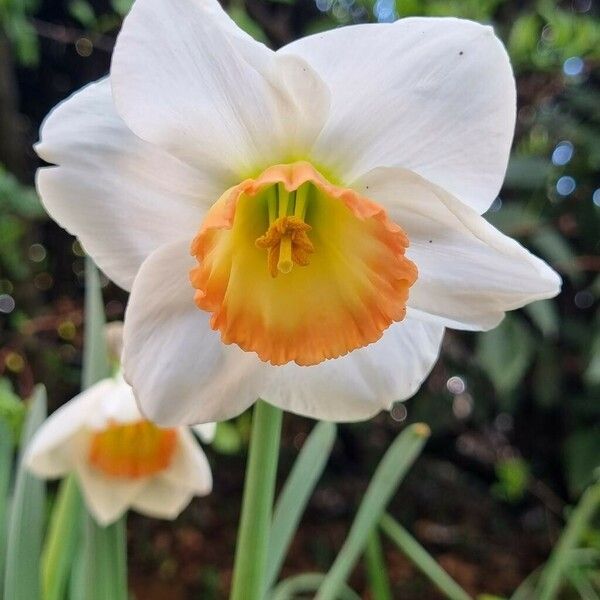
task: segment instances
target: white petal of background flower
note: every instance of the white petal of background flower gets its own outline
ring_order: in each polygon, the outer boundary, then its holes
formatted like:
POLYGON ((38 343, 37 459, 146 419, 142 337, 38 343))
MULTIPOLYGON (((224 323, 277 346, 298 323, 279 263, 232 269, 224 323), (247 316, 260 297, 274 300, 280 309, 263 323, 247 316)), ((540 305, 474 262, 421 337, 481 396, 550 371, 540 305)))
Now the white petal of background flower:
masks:
POLYGON ((194 495, 189 489, 189 487, 177 487, 159 478, 155 478, 147 481, 145 486, 141 489, 135 498, 132 502, 132 508, 148 516, 155 518, 170 519, 174 519, 185 509, 192 499, 194 495))
POLYGON ((90 418, 95 412, 102 401, 112 390, 114 385, 112 380, 106 379, 99 382, 85 390, 58 409, 47 419, 35 434, 26 451, 25 462, 30 470, 39 476, 50 478, 62 476, 69 472, 73 467, 76 454, 73 450, 75 437, 86 427, 90 418))
POLYGON ((208 461, 204 452, 188 429, 179 427, 178 447, 168 470, 161 474, 160 478, 176 487, 182 488, 199 495, 205 495, 211 492, 212 486, 212 474, 208 461))
POLYGON ((392 325, 378 342, 354 351, 341 358, 325 361, 315 366, 301 367, 295 364, 269 368, 261 392, 261 397, 284 410, 319 419, 337 421, 354 421, 366 419, 383 410, 389 410, 394 402, 408 398, 416 392, 437 360, 444 331, 440 325, 408 318, 392 325))
POLYGON ((202 442, 207 443, 211 443, 214 439, 216 432, 217 427, 217 423, 206 423, 198 425, 194 425, 192 428, 197 434, 200 438, 202 442))
POLYGON ((87 506, 99 524, 105 526, 117 520, 132 504, 134 500, 147 484, 148 478, 132 479, 121 479, 106 476, 100 471, 92 467, 87 460, 84 453, 76 465, 75 471, 87 506))
POLYGON ((504 177, 514 130, 516 105, 515 83, 507 53, 491 28, 469 21, 450 18, 406 18, 391 24, 373 24, 344 27, 300 39, 283 48, 281 52, 298 54, 306 58, 330 87, 332 95, 330 117, 313 151, 316 160, 336 170, 348 182, 378 166, 399 166, 413 170, 447 190, 480 212, 484 212, 496 197, 504 177))
POLYGON ((419 272, 418 279, 410 291, 408 305, 413 311, 411 315, 434 319, 448 327, 479 330, 492 328, 500 322, 506 311, 515 309, 535 300, 553 297, 559 293, 561 281, 559 276, 543 261, 533 255, 514 240, 502 234, 477 213, 445 191, 413 173, 402 169, 380 168, 369 173, 354 184, 356 189, 368 194, 387 209, 392 219, 404 229, 411 241, 406 255, 417 264, 419 272))
MULTIPOLYGON (((161 472, 137 479, 111 477, 91 465, 88 459, 89 447, 93 430, 102 428, 110 423, 125 424, 141 420, 141 416, 135 402, 132 389, 119 376, 98 382, 67 403, 48 418, 35 435, 27 450, 25 460, 28 468, 40 477, 51 478, 65 476, 71 472, 75 473, 89 509, 100 524, 105 525, 114 522, 131 506, 152 517, 174 518, 182 511, 194 495, 206 495, 212 490, 212 475, 206 455, 190 431, 184 427, 177 428, 177 445, 169 466, 161 472)), ((214 424, 205 424, 202 429, 207 433, 214 424)))
POLYGON ((113 92, 118 112, 137 135, 166 149, 190 164, 213 169, 221 177, 231 176, 231 186, 239 181, 240 176, 286 160, 285 153, 296 154, 309 147, 321 128, 329 109, 329 90, 304 60, 292 57, 278 57, 271 50, 242 33, 224 12, 216 0, 170 0, 138 0, 125 20, 114 51, 111 69, 113 92))
POLYGON ((109 81, 105 79, 84 88, 54 109, 42 126, 41 141, 35 148, 42 159, 62 166, 39 169, 37 176, 37 188, 45 208, 58 223, 80 239, 83 246, 103 271, 120 286, 128 290, 141 263, 147 255, 162 244, 186 235, 191 239, 202 222, 206 209, 223 192, 223 185, 210 170, 193 169, 165 152, 137 138, 116 114, 112 100, 109 81))
POLYGON ((102 399, 88 417, 86 424, 90 428, 98 430, 106 428, 111 423, 127 424, 139 421, 143 418, 137 406, 132 388, 126 383, 121 374, 115 377, 104 381, 109 381, 112 385, 102 399))
POLYGON ((226 346, 220 341, 220 334, 209 328, 210 315, 196 307, 193 300, 194 293, 189 281, 189 269, 196 264, 188 252, 188 241, 182 241, 164 246, 156 251, 144 262, 134 283, 125 318, 123 366, 126 380, 133 386, 142 413, 148 418, 164 426, 223 420, 241 413, 257 399, 260 374, 256 357, 234 345, 226 346))

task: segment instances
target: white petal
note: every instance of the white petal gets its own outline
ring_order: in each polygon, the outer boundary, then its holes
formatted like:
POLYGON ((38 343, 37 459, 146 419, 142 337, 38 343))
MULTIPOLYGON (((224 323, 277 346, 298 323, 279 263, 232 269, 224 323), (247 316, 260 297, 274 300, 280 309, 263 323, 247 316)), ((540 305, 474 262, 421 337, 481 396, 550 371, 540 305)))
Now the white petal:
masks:
POLYGON ((385 206, 392 220, 398 223, 408 235, 411 244, 406 255, 417 264, 419 272, 417 281, 410 290, 408 305, 415 317, 435 320, 447 326, 462 329, 488 329, 498 325, 506 311, 515 309, 533 301, 552 297, 560 292, 561 278, 543 261, 533 255, 514 240, 498 231, 476 212, 439 187, 406 170, 381 168, 373 171, 352 186, 385 206))
POLYGON ((217 427, 217 423, 206 423, 192 426, 192 428, 199 437, 201 441, 208 444, 213 441, 216 433, 217 427))
POLYGON ((196 308, 193 299, 194 292, 188 278, 189 269, 195 264, 189 253, 188 240, 164 246, 156 251, 144 262, 134 283, 125 318, 123 363, 125 378, 132 386, 141 411, 147 418, 164 426, 222 420, 230 418, 240 413, 257 399, 257 384, 260 374, 255 356, 244 352, 236 346, 223 346, 219 334, 209 327, 209 314, 196 308))
POLYGON ((329 107, 329 90, 304 60, 294 57, 280 57, 239 30, 224 12, 216 0, 138 0, 125 20, 115 48, 111 69, 114 96, 119 113, 137 135, 166 149, 190 164, 209 168, 235 185, 240 178, 270 165, 288 160, 311 145, 322 126, 329 107))
POLYGON ((169 468, 162 475, 163 479, 172 485, 183 488, 197 495, 203 496, 209 494, 212 488, 212 474, 207 458, 199 444, 186 428, 179 428, 179 441, 176 453, 169 468))
POLYGON ((260 396, 272 404, 291 412, 318 419, 343 422, 367 419, 382 410, 389 410, 394 402, 409 398, 416 392, 436 362, 445 328, 437 324, 407 318, 402 322, 392 325, 376 343, 354 351, 344 357, 327 361, 311 367, 303 367, 293 364, 269 368, 268 376, 260 396))
POLYGON ((63 476, 73 468, 75 458, 77 454, 75 448, 77 435, 84 430, 91 415, 98 411, 103 399, 113 388, 113 380, 107 379, 99 382, 79 394, 54 412, 44 423, 35 434, 28 447, 25 457, 25 463, 30 470, 40 476, 50 478, 63 476))
POLYGON ((139 411, 131 386, 124 379, 120 373, 112 379, 113 385, 111 389, 104 395, 95 412, 89 416, 87 423, 90 428, 97 429, 103 429, 112 423, 126 424, 139 421, 144 418, 139 411))
POLYGON ((138 512, 150 517, 173 520, 187 507, 194 495, 187 487, 176 487, 157 476, 147 481, 143 489, 140 490, 137 496, 133 501, 131 507, 138 512))
POLYGON ((207 314, 195 308, 188 287, 187 272, 192 265, 185 253, 186 244, 172 244, 158 250, 144 263, 135 282, 125 321, 125 340, 124 363, 126 376, 133 386, 141 409, 150 419, 166 425, 225 419, 240 413, 259 397, 292 412, 317 418, 344 421, 364 419, 414 394, 436 360, 443 333, 443 326, 410 319, 391 327, 378 343, 353 352, 346 357, 325 362, 313 367, 302 367, 292 364, 281 367, 272 367, 263 363, 252 353, 243 352, 236 346, 223 346, 217 333, 209 329, 207 314))
POLYGON ((46 209, 57 222, 80 240, 85 249, 108 276, 125 289, 129 288, 138 269, 145 257, 162 244, 185 235, 191 239, 202 222, 205 208, 217 199, 224 189, 223 184, 208 170, 193 169, 165 152, 137 138, 116 114, 112 99, 109 80, 105 79, 86 87, 55 108, 43 124, 41 131, 41 141, 35 148, 42 159, 61 166, 39 169, 37 176, 37 188, 46 209))
POLYGON ((103 526, 111 524, 126 512, 147 482, 147 478, 135 479, 129 479, 108 477, 101 472, 91 467, 82 455, 76 466, 76 471, 81 490, 88 508, 98 523, 103 526))
POLYGON ((325 164, 349 181, 373 168, 381 166, 399 166, 411 169, 448 190, 481 213, 487 209, 498 193, 504 176, 514 129, 516 100, 514 79, 507 54, 491 28, 468 21, 450 18, 406 18, 391 24, 369 24, 341 28, 300 39, 283 49, 306 58, 330 87, 332 95, 330 117, 312 153, 318 163, 325 164))

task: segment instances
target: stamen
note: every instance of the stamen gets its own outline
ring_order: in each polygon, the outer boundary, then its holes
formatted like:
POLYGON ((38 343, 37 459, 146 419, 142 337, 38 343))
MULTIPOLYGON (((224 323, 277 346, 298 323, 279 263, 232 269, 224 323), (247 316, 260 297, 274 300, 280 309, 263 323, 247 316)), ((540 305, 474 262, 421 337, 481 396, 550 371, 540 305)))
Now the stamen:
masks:
POLYGON ((268 195, 267 200, 269 221, 269 225, 272 225, 276 218, 277 212, 277 192, 275 187, 271 187, 267 192, 268 195))
POLYGON ((287 233, 281 239, 279 249, 279 257, 277 265, 277 268, 281 273, 286 274, 292 270, 294 263, 292 256, 292 241, 291 234, 287 233))
POLYGON ((279 211, 278 218, 286 217, 288 213, 288 206, 290 195, 285 188, 285 185, 282 183, 278 183, 277 186, 278 195, 279 211))
POLYGON ((295 216, 303 220, 305 219, 307 199, 309 186, 308 184, 303 184, 297 189, 296 194, 296 199, 294 212, 294 216, 295 216))
POLYGON ((269 227, 265 234, 256 239, 255 244, 259 248, 267 249, 267 262, 269 271, 272 277, 277 277, 278 273, 286 274, 290 273, 294 265, 305 266, 309 265, 309 255, 315 250, 306 233, 311 230, 311 226, 307 224, 301 219, 295 216, 284 216, 276 219, 269 227))

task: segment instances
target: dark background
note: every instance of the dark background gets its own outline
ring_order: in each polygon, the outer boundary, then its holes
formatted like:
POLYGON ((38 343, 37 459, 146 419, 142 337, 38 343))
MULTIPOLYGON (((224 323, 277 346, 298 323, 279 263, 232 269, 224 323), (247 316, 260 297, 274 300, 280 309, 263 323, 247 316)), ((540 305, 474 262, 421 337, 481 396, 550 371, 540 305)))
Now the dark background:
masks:
MULTIPOLYGON (((499 328, 486 334, 447 333, 441 359, 417 397, 367 423, 341 426, 333 455, 312 500, 283 572, 326 571, 340 546, 377 461, 406 422, 426 421, 434 432, 425 452, 393 501, 391 511, 470 593, 509 594, 530 572, 545 560, 561 529, 568 506, 575 502, 600 465, 600 383, 599 278, 600 152, 600 27, 593 1, 423 0, 373 1, 345 0, 230 1, 229 12, 243 28, 275 48, 307 33, 355 22, 386 20, 409 15, 454 15, 492 23, 508 48, 518 79, 519 107, 516 139, 505 186, 487 216, 493 223, 546 259, 564 278, 563 292, 555 300, 539 302, 508 316, 499 328)), ((0 15, 0 418, 8 421, 17 437, 34 382, 47 384, 52 409, 74 396, 80 384, 84 255, 76 241, 47 219, 31 185, 38 162, 32 149, 41 120, 54 105, 76 89, 108 72, 111 50, 129 0, 1 0, 0 15)), ((174 524, 131 515, 129 523, 130 579, 138 598, 222 598, 230 579, 249 428, 248 414, 220 426, 215 443, 207 450, 216 480, 212 496, 195 501, 174 524)), ((399 552, 385 544, 395 597, 411 600, 441 597, 399 552)), ((286 414, 280 472, 283 479, 313 422, 286 414)), ((105 280, 104 295, 108 320, 122 319, 127 294, 105 280)), ((591 526, 582 543, 600 552, 600 529, 591 526)), ((351 580, 356 590, 366 590, 361 565, 351 580)), ((573 587, 564 597, 580 597, 573 587)))

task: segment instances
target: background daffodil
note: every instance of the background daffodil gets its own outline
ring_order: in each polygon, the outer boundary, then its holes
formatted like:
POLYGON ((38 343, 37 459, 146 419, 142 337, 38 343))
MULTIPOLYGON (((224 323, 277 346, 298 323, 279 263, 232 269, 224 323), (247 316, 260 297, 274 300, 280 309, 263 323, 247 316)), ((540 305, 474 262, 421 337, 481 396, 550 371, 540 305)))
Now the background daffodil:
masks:
MULTIPOLYGON (((189 429, 185 427, 162 429, 144 419, 137 408, 131 387, 119 376, 101 381, 84 391, 53 413, 37 432, 26 450, 25 461, 30 471, 43 478, 59 478, 74 472, 77 478, 88 509, 100 525, 107 525, 114 522, 129 508, 152 517, 175 519, 195 495, 203 496, 211 492, 212 476, 205 454, 189 429)), ((199 437, 208 443, 214 435, 215 425, 210 423, 198 427, 199 437)))

